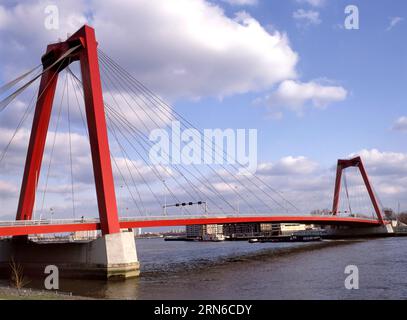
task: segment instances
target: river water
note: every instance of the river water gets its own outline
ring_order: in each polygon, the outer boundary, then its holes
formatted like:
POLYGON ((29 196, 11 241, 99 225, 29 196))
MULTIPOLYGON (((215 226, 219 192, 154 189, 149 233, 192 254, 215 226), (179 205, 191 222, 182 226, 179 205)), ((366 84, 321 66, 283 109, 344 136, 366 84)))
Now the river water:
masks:
POLYGON ((407 237, 344 241, 326 241, 315 243, 263 243, 251 244, 247 242, 167 242, 162 239, 144 239, 136 241, 139 259, 141 264, 141 274, 140 278, 123 281, 90 281, 61 279, 60 289, 78 295, 100 298, 145 299, 407 299, 407 237), (357 265, 359 272, 359 290, 349 290, 345 288, 344 281, 347 276, 344 272, 346 265, 357 265))

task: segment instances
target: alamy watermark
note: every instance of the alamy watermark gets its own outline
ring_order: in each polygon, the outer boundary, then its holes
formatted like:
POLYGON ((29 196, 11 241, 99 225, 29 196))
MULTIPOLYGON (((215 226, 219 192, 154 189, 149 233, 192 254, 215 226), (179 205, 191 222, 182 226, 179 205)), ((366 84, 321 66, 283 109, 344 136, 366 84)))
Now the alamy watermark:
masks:
POLYGON ((59 9, 57 5, 49 5, 44 8, 44 13, 46 16, 44 21, 44 25, 47 30, 58 30, 59 28, 59 9))
POLYGON ((345 19, 344 24, 345 29, 350 30, 359 30, 359 10, 357 6, 355 5, 349 5, 345 7, 345 11, 344 11, 347 15, 345 19))
POLYGON ((171 133, 164 129, 155 129, 150 132, 149 139, 153 144, 149 152, 149 158, 152 163, 156 165, 182 164, 183 165, 215 164, 224 165, 226 164, 239 166, 238 173, 246 175, 255 173, 257 169, 257 129, 204 129, 202 133, 196 129, 192 128, 181 130, 181 123, 174 120, 171 124, 171 133))
POLYGON ((359 289, 359 270, 357 266, 355 265, 347 265, 345 268, 344 273, 348 275, 345 279, 344 284, 346 289, 351 290, 355 289, 359 289))
POLYGON ((61 16, 61 14, 59 6, 55 4, 50 4, 45 6, 43 11, 45 16, 44 21, 44 26, 46 30, 50 31, 59 30, 61 26, 61 22, 70 29, 74 29, 86 23, 87 22, 85 17, 81 16, 66 14, 61 16))
POLYGON ((44 281, 44 285, 45 289, 50 290, 58 290, 59 288, 59 270, 57 266, 53 265, 47 265, 44 271, 44 274, 48 274, 47 275, 44 281))

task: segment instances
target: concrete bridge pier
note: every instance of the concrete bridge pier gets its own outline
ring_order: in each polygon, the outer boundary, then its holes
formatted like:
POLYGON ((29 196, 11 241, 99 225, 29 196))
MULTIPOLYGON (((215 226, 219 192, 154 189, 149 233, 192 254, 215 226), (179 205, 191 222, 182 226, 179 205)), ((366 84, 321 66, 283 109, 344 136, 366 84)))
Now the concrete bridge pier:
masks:
POLYGON ((383 225, 372 227, 347 228, 341 227, 332 227, 327 230, 326 238, 340 239, 344 238, 367 237, 371 237, 394 236, 394 229, 392 224, 383 224, 383 225))
POLYGON ((136 248, 134 234, 133 232, 122 232, 118 233, 108 234, 91 241, 59 242, 36 242, 28 240, 10 239, 0 241, 0 272, 2 276, 8 277, 10 274, 10 263, 13 259, 16 264, 23 266, 24 275, 31 276, 44 276, 44 270, 47 265, 54 265, 58 267, 60 278, 67 278, 106 279, 124 279, 139 276, 139 265, 136 248))

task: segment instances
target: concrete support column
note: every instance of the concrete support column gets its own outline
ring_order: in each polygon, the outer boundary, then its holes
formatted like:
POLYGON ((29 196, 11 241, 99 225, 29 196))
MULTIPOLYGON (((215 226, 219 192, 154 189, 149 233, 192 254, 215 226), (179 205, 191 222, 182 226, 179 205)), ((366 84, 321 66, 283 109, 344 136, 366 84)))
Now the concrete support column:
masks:
POLYGON ((24 274, 30 276, 43 276, 46 265, 54 265, 58 267, 60 278, 114 279, 124 279, 139 276, 139 265, 136 248, 135 240, 133 232, 122 232, 120 233, 108 234, 91 241, 61 242, 44 243, 29 241, 16 241, 12 239, 0 241, 0 272, 2 276, 9 276, 10 272, 10 263, 12 259, 24 268, 24 274))
POLYGON ((124 232, 120 233, 108 234, 89 243, 87 264, 90 266, 94 266, 99 269, 105 270, 106 278, 125 278, 134 277, 139 275, 139 264, 137 256, 134 234, 133 232, 124 232))

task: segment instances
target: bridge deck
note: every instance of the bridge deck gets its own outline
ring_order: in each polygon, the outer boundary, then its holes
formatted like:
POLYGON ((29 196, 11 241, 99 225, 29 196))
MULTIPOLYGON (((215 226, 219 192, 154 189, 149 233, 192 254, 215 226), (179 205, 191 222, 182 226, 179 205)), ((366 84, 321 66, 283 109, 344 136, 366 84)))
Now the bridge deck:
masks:
MULTIPOLYGON (((130 218, 124 218, 120 219, 120 228, 143 228, 154 227, 177 226, 201 224, 250 223, 259 222, 266 223, 298 223, 324 225, 337 225, 353 227, 371 227, 380 225, 380 221, 365 218, 327 216, 243 216, 234 215, 222 216, 214 216, 157 216, 130 218)), ((8 221, 0 222, 0 236, 12 236, 34 234, 59 233, 79 231, 83 231, 100 230, 100 224, 99 219, 85 219, 83 220, 55 220, 51 221, 47 220, 8 221)))

